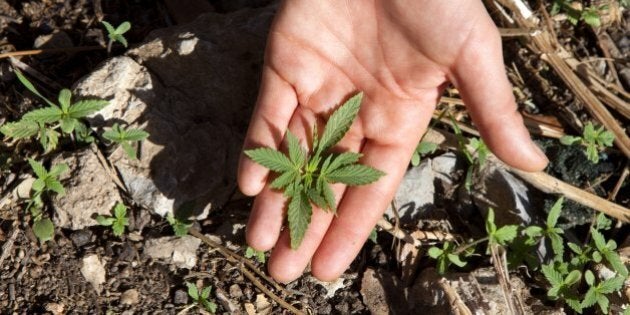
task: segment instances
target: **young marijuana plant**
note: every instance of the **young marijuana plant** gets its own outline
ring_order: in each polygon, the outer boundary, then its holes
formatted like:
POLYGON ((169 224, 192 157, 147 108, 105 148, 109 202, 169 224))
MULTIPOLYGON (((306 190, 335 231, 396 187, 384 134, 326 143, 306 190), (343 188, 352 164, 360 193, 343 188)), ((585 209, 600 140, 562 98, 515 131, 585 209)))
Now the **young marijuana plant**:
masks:
POLYGON ((550 12, 551 15, 556 15, 561 11, 565 12, 568 20, 571 24, 576 25, 581 20, 594 27, 599 27, 601 24, 600 11, 608 9, 607 5, 594 6, 594 5, 584 7, 583 3, 569 0, 554 0, 550 12))
POLYGON ((568 145, 580 144, 586 147, 585 154, 586 152, 587 159, 594 163, 599 163, 599 152, 606 147, 610 147, 613 145, 614 135, 610 132, 604 129, 604 125, 596 129, 592 123, 588 122, 585 126, 582 137, 570 136, 563 136, 560 140, 561 144, 568 145))
POLYGON ((58 97, 58 104, 54 103, 43 96, 25 76, 16 68, 15 73, 20 82, 31 92, 43 100, 49 106, 42 108, 33 110, 25 114, 20 121, 10 123, 6 124, 0 128, 0 132, 11 138, 18 139, 30 138, 37 135, 42 146, 46 151, 50 151, 56 148, 60 134, 56 129, 60 129, 63 134, 72 134, 73 131, 78 130, 84 131, 88 128, 79 120, 103 108, 108 105, 108 101, 104 100, 92 99, 81 100, 73 103, 71 100, 72 96, 70 90, 66 89, 61 90, 58 97))
POLYGON ((286 137, 288 149, 288 155, 269 147, 246 150, 245 154, 254 161, 280 175, 269 185, 273 189, 284 190, 284 194, 288 199, 288 221, 290 233, 291 246, 294 250, 300 245, 311 219, 312 209, 311 203, 326 211, 336 211, 336 202, 330 183, 342 183, 348 185, 362 185, 371 183, 379 179, 384 173, 371 167, 357 163, 362 154, 351 152, 345 152, 338 154, 326 152, 344 136, 358 114, 363 94, 359 93, 347 101, 330 116, 322 135, 318 136, 316 126, 313 130, 312 152, 306 152, 300 145, 298 138, 287 130, 286 137))
POLYGON ((212 286, 208 286, 204 288, 200 291, 194 283, 186 282, 188 290, 188 294, 194 301, 197 305, 203 309, 212 313, 216 312, 217 305, 212 301, 209 298, 212 286))
POLYGON ((547 218, 545 227, 535 226, 530 226, 524 229, 524 232, 528 238, 526 242, 530 245, 535 245, 543 238, 549 239, 551 243, 552 249, 557 259, 562 259, 564 252, 564 243, 561 234, 565 233, 562 228, 556 227, 558 219, 560 215, 564 199, 562 196, 554 204, 550 210, 547 218))
POLYGON ((248 246, 247 247, 245 253, 245 258, 252 259, 250 258, 254 258, 259 262, 264 264, 266 260, 265 253, 264 251, 258 251, 248 246))
POLYGON ((420 163, 421 158, 425 155, 434 153, 437 150, 438 146, 437 144, 430 142, 422 141, 418 143, 418 144, 412 155, 411 162, 412 166, 418 166, 420 163))
POLYGON ((461 253, 456 252, 456 248, 454 243, 446 241, 441 248, 434 246, 428 249, 428 256, 436 260, 437 260, 437 270, 438 274, 443 275, 451 264, 453 264, 461 268, 462 267, 466 266, 467 262, 462 260, 461 253))
POLYGON ((131 159, 137 159, 136 149, 132 145, 133 142, 141 141, 145 139, 149 136, 149 133, 139 129, 126 129, 122 127, 116 122, 112 127, 112 129, 104 132, 103 137, 115 143, 120 144, 123 149, 126 153, 131 159))
POLYGON ((131 23, 127 21, 123 22, 116 29, 109 23, 103 20, 102 23, 106 29, 108 33, 108 37, 109 39, 107 49, 108 53, 111 53, 111 48, 114 42, 118 42, 122 44, 125 48, 129 45, 124 35, 125 33, 131 29, 131 23))
POLYGON ((40 163, 30 158, 28 161, 37 178, 33 183, 31 188, 32 192, 31 199, 27 207, 30 211, 33 217, 33 231, 40 241, 44 242, 51 239, 54 234, 54 226, 52 222, 49 218, 43 218, 44 214, 42 211, 43 203, 42 196, 45 194, 57 193, 55 194, 62 196, 66 193, 58 177, 69 169, 66 164, 58 164, 53 166, 48 170, 40 163))
POLYGON ((180 237, 184 236, 188 234, 189 228, 193 225, 188 220, 182 219, 177 217, 171 213, 168 213, 166 218, 168 222, 171 226, 173 230, 175 235, 180 237))
POLYGON ((127 217, 127 207, 122 203, 118 202, 114 208, 114 216, 105 216, 101 215, 97 216, 96 220, 100 225, 105 226, 111 226, 114 235, 119 237, 123 235, 125 230, 125 227, 129 225, 129 221, 127 217))

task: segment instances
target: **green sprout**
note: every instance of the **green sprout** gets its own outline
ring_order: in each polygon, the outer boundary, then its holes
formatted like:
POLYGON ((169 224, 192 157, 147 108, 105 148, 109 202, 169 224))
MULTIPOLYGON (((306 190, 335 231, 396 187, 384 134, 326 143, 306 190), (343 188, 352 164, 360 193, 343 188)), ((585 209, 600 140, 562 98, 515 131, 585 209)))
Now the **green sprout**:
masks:
POLYGON ((111 226, 114 235, 119 237, 123 235, 125 230, 125 227, 129 225, 129 221, 127 217, 127 207, 122 203, 118 202, 115 206, 113 210, 114 212, 114 216, 109 216, 97 215, 96 220, 101 226, 111 226))
POLYGON ((248 259, 254 258, 259 262, 264 264, 266 260, 265 253, 264 251, 260 251, 256 250, 249 246, 247 246, 245 253, 245 258, 249 258, 248 259))
POLYGON ((530 226, 524 229, 524 233, 529 237, 528 242, 531 246, 537 244, 540 239, 545 238, 550 240, 552 248, 557 259, 561 260, 564 253, 564 245, 562 235, 564 232, 560 227, 556 227, 558 219, 560 215, 564 198, 560 197, 555 203, 550 210, 547 218, 545 227, 535 226, 530 226))
POLYGON ((298 138, 287 130, 286 137, 288 149, 288 155, 268 147, 249 150, 243 152, 252 160, 278 174, 269 186, 273 189, 284 190, 284 195, 289 199, 287 212, 291 243, 293 249, 298 248, 301 243, 311 219, 312 211, 311 203, 326 211, 336 212, 336 203, 334 194, 330 186, 331 183, 342 183, 348 185, 363 185, 371 183, 379 179, 384 173, 374 168, 357 163, 362 155, 354 152, 332 153, 325 153, 345 135, 358 114, 363 94, 359 93, 348 100, 331 115, 320 138, 315 126, 313 130, 312 152, 306 152, 300 145, 298 138))
POLYGON ((450 265, 453 264, 461 268, 466 266, 467 262, 463 260, 462 253, 457 253, 454 243, 446 241, 441 248, 434 246, 428 249, 428 253, 429 257, 437 260, 437 270, 438 274, 443 275, 447 270, 450 265))
POLYGON ((212 286, 208 286, 204 288, 200 291, 194 283, 186 282, 188 290, 188 294, 200 308, 201 308, 212 313, 216 312, 217 305, 212 301, 209 298, 212 286))
POLYGON ((610 147, 613 145, 614 135, 610 132, 604 129, 604 125, 596 129, 592 123, 588 122, 585 126, 582 137, 570 136, 563 136, 560 140, 561 144, 568 145, 580 144, 586 147, 585 152, 588 160, 594 163, 599 163, 599 151, 603 150, 606 147, 610 147))
POLYGON ((192 225, 192 223, 187 220, 179 218, 171 213, 168 213, 166 218, 168 223, 170 224, 172 228, 175 235, 181 237, 187 235, 189 230, 192 225))
POLYGON ((109 39, 107 49, 108 53, 111 53, 111 48, 114 42, 118 42, 122 44, 125 48, 128 47, 128 43, 124 35, 124 34, 131 29, 131 23, 127 21, 123 22, 116 29, 109 23, 105 21, 101 21, 108 33, 108 37, 109 39))
POLYGON ((136 149, 132 145, 133 142, 141 141, 148 138, 149 134, 146 131, 138 129, 126 129, 115 123, 112 127, 112 129, 104 132, 103 135, 104 138, 109 140, 120 145, 128 156, 132 159, 137 159, 136 149))
POLYGON ((52 222, 49 218, 44 218, 44 214, 41 210, 43 206, 42 195, 54 193, 60 196, 65 195, 65 190, 58 178, 61 174, 66 172, 69 167, 65 164, 60 164, 54 165, 48 170, 40 163, 30 158, 28 161, 36 177, 31 189, 32 191, 31 199, 27 207, 30 211, 33 217, 33 232, 41 242, 51 240, 54 234, 54 226, 52 222))

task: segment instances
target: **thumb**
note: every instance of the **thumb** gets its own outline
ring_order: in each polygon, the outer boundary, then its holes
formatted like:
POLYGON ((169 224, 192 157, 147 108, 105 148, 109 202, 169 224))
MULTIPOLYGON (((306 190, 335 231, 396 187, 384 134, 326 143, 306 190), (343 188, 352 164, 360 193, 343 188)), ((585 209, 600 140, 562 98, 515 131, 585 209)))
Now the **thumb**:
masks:
POLYGON ((507 78, 504 68, 500 34, 490 20, 490 25, 474 29, 458 57, 453 70, 451 80, 459 90, 465 104, 484 141, 495 155, 504 162, 514 167, 527 171, 540 171, 547 165, 548 160, 544 154, 531 139, 529 134, 517 109, 512 92, 512 87, 507 78))

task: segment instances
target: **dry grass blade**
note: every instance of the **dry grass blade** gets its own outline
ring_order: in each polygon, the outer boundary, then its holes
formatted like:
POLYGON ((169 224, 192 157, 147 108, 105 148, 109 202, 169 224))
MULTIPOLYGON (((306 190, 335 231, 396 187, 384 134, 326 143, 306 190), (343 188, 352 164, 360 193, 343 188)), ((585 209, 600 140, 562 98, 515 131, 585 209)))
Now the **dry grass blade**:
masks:
POLYGON ((0 59, 12 57, 25 56, 45 54, 66 53, 71 53, 84 51, 101 50, 105 49, 105 47, 97 46, 86 46, 82 47, 69 47, 65 48, 43 49, 32 50, 20 51, 16 51, 4 53, 0 53, 0 59))
POLYGON ((445 278, 441 278, 438 282, 440 286, 444 292, 451 305, 453 314, 464 315, 472 315, 471 311, 468 307, 462 300, 457 292, 448 282, 445 278))
POLYGON ((385 219, 381 218, 377 223, 377 227, 378 226, 389 233, 396 238, 413 245, 418 247, 423 245, 422 240, 437 241, 450 241, 454 240, 453 235, 447 233, 431 231, 418 231, 422 233, 423 237, 422 239, 414 237, 405 231, 395 226, 385 219))

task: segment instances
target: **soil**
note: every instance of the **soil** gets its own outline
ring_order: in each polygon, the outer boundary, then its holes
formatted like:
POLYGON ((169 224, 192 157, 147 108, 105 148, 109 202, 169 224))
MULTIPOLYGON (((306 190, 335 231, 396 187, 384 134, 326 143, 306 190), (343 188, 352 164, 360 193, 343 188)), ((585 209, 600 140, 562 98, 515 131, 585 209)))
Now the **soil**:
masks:
MULTIPOLYGON (((230 313, 230 302, 242 310, 247 303, 260 306, 261 300, 272 302, 270 314, 287 313, 244 276, 241 270, 203 242, 197 253, 197 265, 190 270, 177 268, 169 263, 153 259, 143 253, 143 240, 172 235, 172 230, 162 217, 147 214, 143 209, 132 209, 132 220, 145 220, 143 232, 116 237, 105 227, 93 227, 75 231, 57 228, 52 242, 40 243, 32 232, 30 218, 21 205, 0 204, 0 244, 2 251, 0 262, 0 314, 147 314, 178 314, 192 303, 186 292, 186 282, 210 285, 218 307, 217 313, 230 313), (81 274, 82 258, 95 253, 105 265, 107 280, 98 291, 81 274)), ((151 31, 173 25, 172 13, 163 1, 143 0, 130 1, 112 0, 36 0, 30 1, 0 0, 0 52, 31 50, 37 37, 64 32, 75 47, 106 45, 106 35, 98 20, 103 17, 114 25, 130 20, 133 27, 126 37, 131 45, 139 44, 151 31)), ((400 275, 403 268, 397 260, 397 247, 392 236, 380 230, 377 243, 368 242, 343 278, 342 285, 327 299, 329 288, 307 275, 285 286, 289 294, 281 294, 282 298, 299 309, 318 314, 370 313, 370 306, 362 293, 362 276, 369 269, 400 275)), ((590 121, 589 115, 559 77, 550 70, 539 57, 526 49, 525 41, 507 38, 504 43, 506 61, 512 82, 523 95, 518 100, 522 110, 541 117, 552 117, 566 133, 577 134, 576 121, 590 121)), ((560 145, 557 140, 536 137, 552 162, 546 172, 594 194, 607 198, 628 166, 628 159, 617 149, 607 150, 607 159, 593 167, 579 149, 560 145)), ((109 57, 124 53, 125 48, 117 44, 110 55, 103 49, 63 54, 24 57, 20 60, 38 71, 57 86, 36 82, 45 93, 71 85, 109 57)), ((224 246, 239 251, 244 242, 243 232, 252 200, 236 196, 204 221, 196 222, 194 226, 209 235, 223 235, 224 246), (238 229, 234 236, 220 231, 238 229)), ((0 59, 0 122, 15 121, 35 104, 11 72, 7 59, 0 59)), ((464 176, 459 174, 457 183, 442 193, 440 204, 424 218, 423 226, 456 226, 447 231, 464 236, 472 236, 477 229, 448 213, 468 201, 460 199, 464 176)), ((19 182, 20 175, 29 171, 25 158, 38 152, 37 144, 19 146, 17 152, 6 141, 0 147, 0 199, 7 197, 19 182)), ((554 27, 563 44, 581 59, 601 58, 603 53, 591 28, 581 22, 577 27, 559 20, 554 27)), ((577 235, 586 230, 594 217, 592 210, 570 202, 562 221, 577 235)), ((605 24, 605 30, 624 51, 626 59, 615 63, 617 72, 628 71, 627 27, 623 16, 621 22, 605 24)), ((527 286, 531 304, 553 307, 556 303, 546 299, 542 280, 518 274, 527 286)), ((264 5, 267 1, 238 1, 238 5, 226 1, 210 0, 217 12, 264 5)), ((630 207, 630 186, 627 179, 612 201, 626 207, 630 207)), ((628 246, 629 229, 625 226, 616 230, 614 238, 621 247, 628 246)), ((467 270, 491 266, 488 259, 479 258, 472 261, 467 270)), ((422 257, 414 268, 421 270, 434 265, 434 261, 422 257)), ((556 197, 541 197, 548 206, 556 197)), ((63 146, 58 150, 71 151, 78 148, 63 146)), ((628 126, 628 120, 618 115, 624 126, 628 126)), ((630 82, 620 79, 626 91, 630 82)), ((194 307, 189 313, 202 312, 194 307)), ((264 264, 256 263, 262 271, 264 264)))

